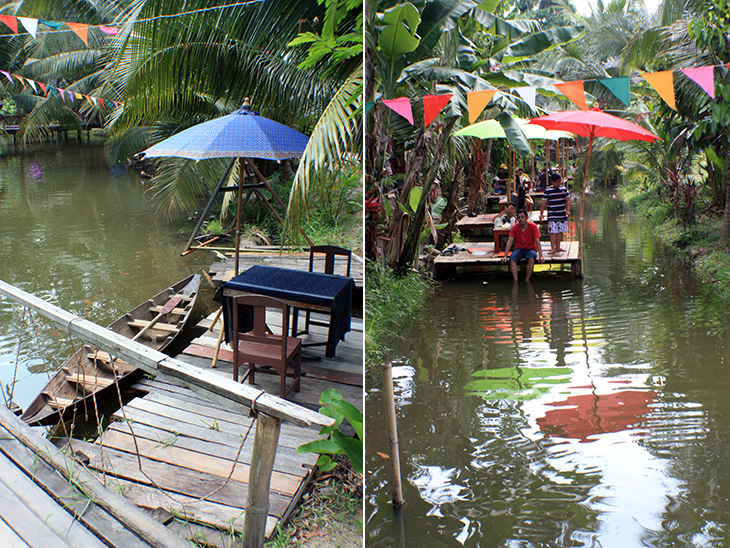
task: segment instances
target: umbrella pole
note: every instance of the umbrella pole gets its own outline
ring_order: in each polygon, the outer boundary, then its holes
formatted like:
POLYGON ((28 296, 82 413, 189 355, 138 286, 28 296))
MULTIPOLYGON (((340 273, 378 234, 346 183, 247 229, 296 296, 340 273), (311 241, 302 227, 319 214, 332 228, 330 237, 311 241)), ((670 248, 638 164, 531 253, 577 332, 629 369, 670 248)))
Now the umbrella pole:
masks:
POLYGON ((234 277, 238 275, 239 271, 240 238, 241 234, 241 218, 242 196, 242 191, 244 175, 243 158, 239 158, 239 176, 237 196, 237 213, 236 226, 235 241, 234 264, 234 277))
POLYGON ((584 277, 584 247, 583 243, 584 239, 584 203, 586 195, 585 192, 589 170, 594 134, 592 132, 589 137, 589 144, 588 153, 581 192, 579 211, 579 222, 580 226, 579 239, 580 260, 581 268, 581 277, 584 277))

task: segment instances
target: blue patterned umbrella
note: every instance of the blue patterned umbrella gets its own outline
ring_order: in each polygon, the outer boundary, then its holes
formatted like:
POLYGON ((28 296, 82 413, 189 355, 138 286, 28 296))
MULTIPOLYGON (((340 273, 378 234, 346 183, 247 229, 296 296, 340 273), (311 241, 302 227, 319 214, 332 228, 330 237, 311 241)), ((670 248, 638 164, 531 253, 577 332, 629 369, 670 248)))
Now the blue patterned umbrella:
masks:
POLYGON ((143 152, 148 157, 165 157, 172 156, 198 160, 214 158, 231 157, 257 158, 274 160, 301 157, 309 138, 297 131, 260 115, 249 107, 247 101, 240 109, 228 115, 198 124, 156 144, 143 152))

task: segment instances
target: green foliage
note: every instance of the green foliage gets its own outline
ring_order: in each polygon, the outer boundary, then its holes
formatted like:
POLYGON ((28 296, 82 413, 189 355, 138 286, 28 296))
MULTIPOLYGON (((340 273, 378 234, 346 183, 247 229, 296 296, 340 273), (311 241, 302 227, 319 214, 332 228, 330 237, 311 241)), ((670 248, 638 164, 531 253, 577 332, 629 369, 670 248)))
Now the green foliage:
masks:
POLYGON ((204 224, 200 231, 204 234, 211 234, 216 235, 225 233, 225 229, 221 221, 217 219, 212 219, 204 224))
POLYGON ((336 420, 335 424, 330 427, 323 427, 320 431, 320 435, 327 435, 325 439, 312 441, 297 447, 297 453, 311 452, 320 454, 318 461, 318 467, 324 471, 331 470, 336 464, 328 455, 345 455, 349 458, 354 470, 359 474, 363 474, 363 419, 362 414, 358 409, 348 402, 344 401, 341 394, 335 388, 322 392, 319 402, 322 406, 320 413, 336 420), (354 437, 348 436, 341 431, 340 427, 346 418, 356 433, 354 437))
POLYGON ((426 299, 434 289, 434 283, 413 272, 408 272, 398 275, 375 263, 368 262, 366 270, 365 334, 366 352, 366 365, 371 366, 378 364, 382 359, 392 338, 401 331, 402 326, 418 314, 426 299))

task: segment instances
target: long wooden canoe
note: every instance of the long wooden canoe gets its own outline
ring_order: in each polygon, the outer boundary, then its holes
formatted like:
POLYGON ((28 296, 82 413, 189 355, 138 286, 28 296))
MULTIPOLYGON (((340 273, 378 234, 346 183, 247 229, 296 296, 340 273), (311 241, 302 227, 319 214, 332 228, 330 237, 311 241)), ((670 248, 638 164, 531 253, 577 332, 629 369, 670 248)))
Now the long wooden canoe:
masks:
MULTIPOLYGON (((28 407, 20 418, 29 424, 53 425, 72 418, 75 412, 94 415, 94 405, 110 398, 117 400, 117 386, 121 389, 136 379, 137 368, 98 349, 94 345, 86 344, 67 361, 28 407)), ((200 284, 200 275, 196 274, 188 277, 152 297, 109 325, 108 329, 162 352, 183 329, 194 307, 200 284)))

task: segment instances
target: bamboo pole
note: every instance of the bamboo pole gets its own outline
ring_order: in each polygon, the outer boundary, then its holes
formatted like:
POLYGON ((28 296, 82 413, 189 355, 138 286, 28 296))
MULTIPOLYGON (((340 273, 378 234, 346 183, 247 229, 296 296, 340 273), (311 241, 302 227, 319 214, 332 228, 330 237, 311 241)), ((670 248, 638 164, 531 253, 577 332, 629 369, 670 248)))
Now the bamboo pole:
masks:
POLYGON ((392 497, 394 507, 399 508, 403 503, 403 499, 400 468, 399 451, 396 418, 392 374, 392 367, 391 363, 386 363, 382 365, 383 375, 383 385, 385 400, 386 421, 388 426, 391 470, 391 475, 392 497))
POLYGON ((190 548, 188 542, 168 529, 118 493, 107 488, 92 474, 79 464, 67 457, 65 453, 46 439, 40 436, 7 409, 0 405, 0 424, 17 439, 55 470, 71 484, 88 496, 92 501, 124 524, 125 527, 152 546, 162 548, 190 548))
POLYGON ((260 548, 264 546, 266 522, 269 506, 270 481, 277 449, 281 423, 279 419, 259 412, 256 421, 256 429, 251 461, 251 467, 249 477, 249 486, 244 517, 243 546, 247 548, 260 548))

